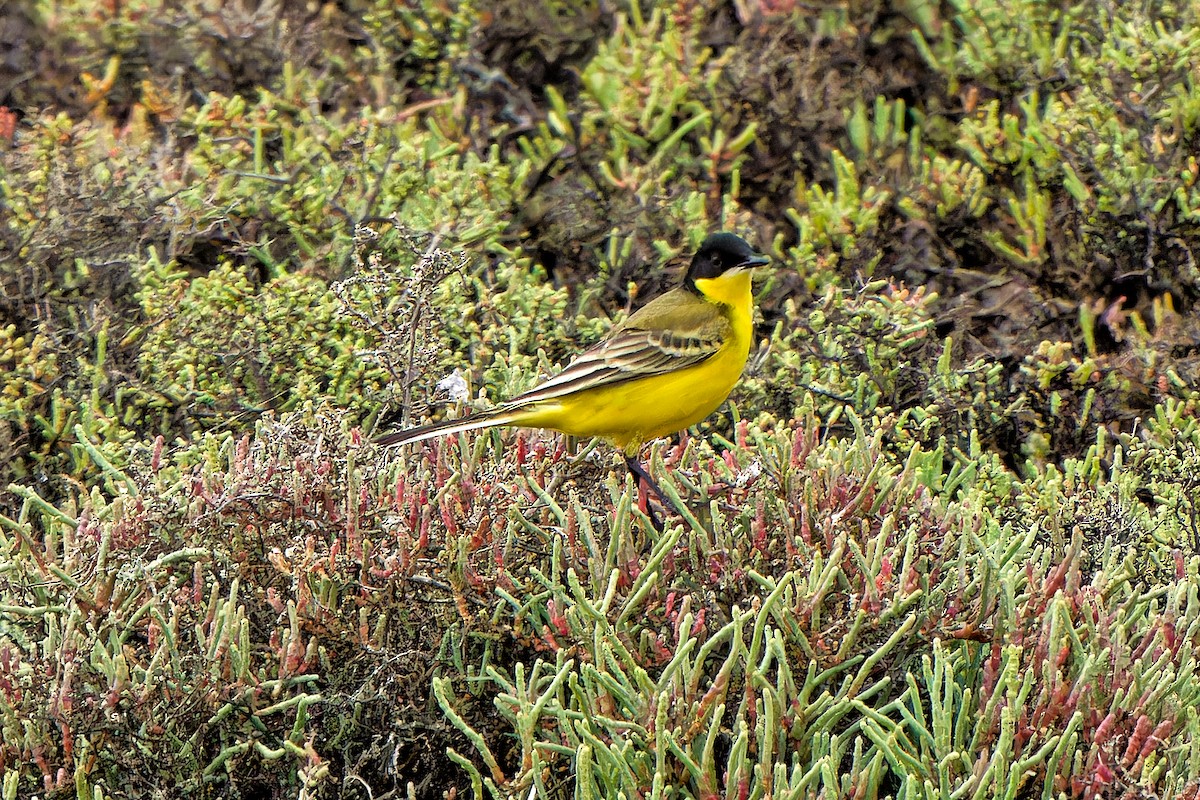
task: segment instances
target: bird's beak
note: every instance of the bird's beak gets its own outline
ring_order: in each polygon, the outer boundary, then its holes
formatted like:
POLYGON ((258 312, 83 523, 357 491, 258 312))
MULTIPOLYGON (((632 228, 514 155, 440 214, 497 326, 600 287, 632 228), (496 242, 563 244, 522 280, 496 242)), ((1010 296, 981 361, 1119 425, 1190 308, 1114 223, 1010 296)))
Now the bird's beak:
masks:
POLYGON ((760 255, 756 255, 747 259, 740 264, 739 267, 748 269, 770 263, 770 257, 760 255))

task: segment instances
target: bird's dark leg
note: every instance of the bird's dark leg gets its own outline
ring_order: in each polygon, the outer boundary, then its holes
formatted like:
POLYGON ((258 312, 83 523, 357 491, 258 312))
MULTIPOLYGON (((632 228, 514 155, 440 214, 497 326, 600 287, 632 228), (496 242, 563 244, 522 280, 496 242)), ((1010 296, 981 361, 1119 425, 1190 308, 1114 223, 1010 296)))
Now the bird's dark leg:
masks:
MULTIPOLYGON (((639 493, 641 493, 641 481, 658 496, 664 507, 669 508, 682 517, 682 513, 672 500, 668 497, 641 464, 636 456, 627 456, 626 461, 627 468, 639 483, 639 493)), ((648 515, 655 530, 661 533, 664 529, 663 523, 656 516, 650 503, 647 498, 646 508, 648 515)))

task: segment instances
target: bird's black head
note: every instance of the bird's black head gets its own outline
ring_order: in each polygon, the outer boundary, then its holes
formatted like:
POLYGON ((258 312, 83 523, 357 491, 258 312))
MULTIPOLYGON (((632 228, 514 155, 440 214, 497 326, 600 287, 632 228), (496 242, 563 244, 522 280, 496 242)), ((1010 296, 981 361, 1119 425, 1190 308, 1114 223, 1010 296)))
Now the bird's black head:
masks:
POLYGON ((716 278, 728 271, 738 269, 745 269, 769 263, 769 259, 755 252, 745 240, 731 233, 716 233, 708 236, 694 255, 685 280, 685 285, 694 291, 696 279, 709 279, 716 278))

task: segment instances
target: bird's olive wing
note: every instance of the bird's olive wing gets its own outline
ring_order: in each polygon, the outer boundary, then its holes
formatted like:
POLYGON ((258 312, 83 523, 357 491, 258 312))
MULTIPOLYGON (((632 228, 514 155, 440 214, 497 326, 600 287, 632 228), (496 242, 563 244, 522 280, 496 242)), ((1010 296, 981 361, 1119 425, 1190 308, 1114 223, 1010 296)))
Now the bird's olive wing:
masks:
POLYGON ((651 330, 623 327, 573 360, 561 372, 530 391, 516 398, 510 403, 524 405, 529 403, 556 399, 577 392, 679 370, 700 363, 717 352, 725 341, 728 323, 723 326, 716 324, 686 333, 675 330, 651 330))

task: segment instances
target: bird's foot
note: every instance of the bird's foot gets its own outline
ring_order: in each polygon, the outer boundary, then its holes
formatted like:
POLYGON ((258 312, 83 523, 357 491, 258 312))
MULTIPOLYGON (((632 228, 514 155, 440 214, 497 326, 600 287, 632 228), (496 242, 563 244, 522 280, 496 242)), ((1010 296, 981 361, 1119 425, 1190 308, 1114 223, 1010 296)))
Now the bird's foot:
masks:
POLYGON ((669 509, 682 517, 685 516, 673 500, 670 499, 635 456, 628 456, 626 460, 626 466, 638 482, 639 492, 645 500, 646 512, 655 530, 661 533, 664 529, 664 524, 656 515, 650 502, 650 498, 643 493, 642 488, 643 484, 654 492, 658 497, 665 509, 669 509))

